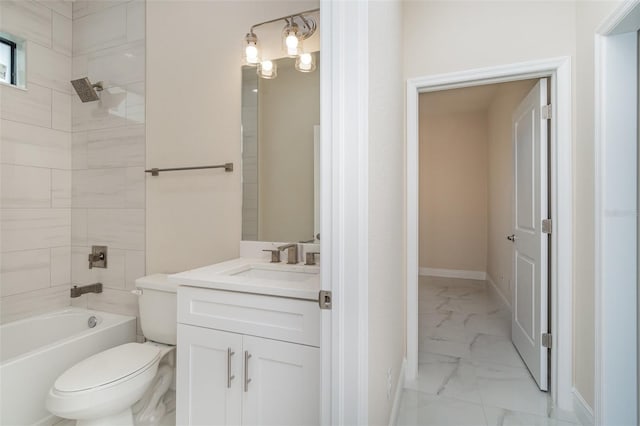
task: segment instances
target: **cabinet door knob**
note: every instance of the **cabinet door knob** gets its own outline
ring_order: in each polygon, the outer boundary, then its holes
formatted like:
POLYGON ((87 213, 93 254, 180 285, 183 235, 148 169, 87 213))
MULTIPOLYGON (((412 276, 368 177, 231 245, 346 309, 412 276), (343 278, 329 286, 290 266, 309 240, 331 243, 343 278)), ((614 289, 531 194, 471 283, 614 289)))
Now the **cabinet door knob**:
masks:
POLYGON ((236 353, 232 351, 230 347, 229 346, 227 353, 227 387, 231 389, 231 382, 235 377, 235 376, 231 374, 231 356, 232 356, 236 353))
POLYGON ((251 380, 248 376, 248 367, 249 359, 252 355, 247 351, 245 351, 244 354, 244 392, 248 392, 248 386, 251 381, 251 380))

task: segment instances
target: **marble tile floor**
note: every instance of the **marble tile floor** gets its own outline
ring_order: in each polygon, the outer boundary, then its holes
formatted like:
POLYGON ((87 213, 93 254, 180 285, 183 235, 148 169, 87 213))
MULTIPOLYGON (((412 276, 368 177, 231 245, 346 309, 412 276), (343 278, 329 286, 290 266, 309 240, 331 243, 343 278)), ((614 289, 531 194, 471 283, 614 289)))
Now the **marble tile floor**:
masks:
POLYGON ((419 283, 419 371, 417 380, 405 384, 401 400, 397 425, 448 425, 561 426, 580 424, 572 413, 560 413, 553 409, 548 394, 539 390, 510 340, 511 326, 511 315, 492 294, 486 281, 421 276, 419 283))

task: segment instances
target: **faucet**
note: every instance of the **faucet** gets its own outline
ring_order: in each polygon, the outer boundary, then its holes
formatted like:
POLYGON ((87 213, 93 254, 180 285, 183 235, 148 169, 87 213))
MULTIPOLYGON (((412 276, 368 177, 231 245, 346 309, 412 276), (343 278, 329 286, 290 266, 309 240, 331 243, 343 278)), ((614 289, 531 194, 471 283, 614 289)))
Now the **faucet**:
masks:
POLYGON ((287 263, 290 264, 297 264, 298 262, 298 245, 295 243, 291 243, 278 247, 277 246, 278 250, 283 251, 288 249, 288 258, 287 263))
POLYGON ((82 287, 74 286, 70 290, 70 297, 75 298, 79 297, 83 294, 92 292, 93 293, 102 293, 102 283, 98 282, 90 285, 80 286, 82 287))

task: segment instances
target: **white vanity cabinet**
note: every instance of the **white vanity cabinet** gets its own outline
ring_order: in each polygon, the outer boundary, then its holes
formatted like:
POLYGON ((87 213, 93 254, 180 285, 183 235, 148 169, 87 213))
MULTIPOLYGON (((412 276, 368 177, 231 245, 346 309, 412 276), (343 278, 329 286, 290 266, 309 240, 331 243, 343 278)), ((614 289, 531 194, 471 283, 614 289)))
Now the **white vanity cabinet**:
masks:
POLYGON ((178 290, 177 416, 177 425, 319 425, 320 377, 320 312, 317 302, 182 286, 178 290))

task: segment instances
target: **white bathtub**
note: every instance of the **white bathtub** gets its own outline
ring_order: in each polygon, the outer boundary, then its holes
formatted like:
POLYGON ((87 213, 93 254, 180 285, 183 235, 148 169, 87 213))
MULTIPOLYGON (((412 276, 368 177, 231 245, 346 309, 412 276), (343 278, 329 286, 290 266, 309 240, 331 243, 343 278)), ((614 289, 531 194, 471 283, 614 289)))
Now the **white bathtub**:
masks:
POLYGON ((58 420, 45 409, 45 397, 50 387, 59 375, 74 364, 91 355, 112 347, 125 343, 135 341, 136 335, 135 317, 119 315, 77 308, 69 308, 62 310, 9 323, 0 326, 0 425, 7 426, 45 425, 54 424, 58 420), (95 328, 89 328, 88 321, 91 316, 95 316, 98 320, 95 328))

